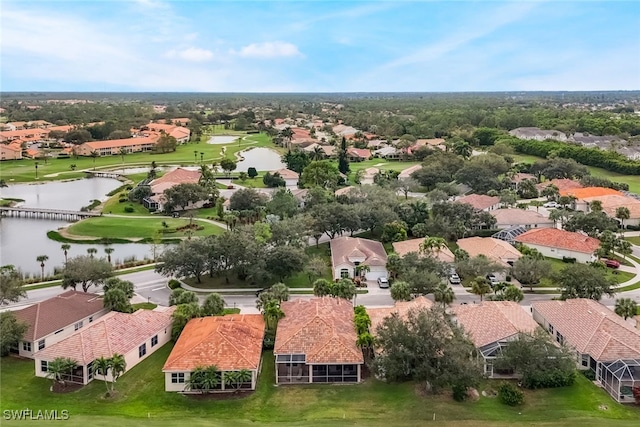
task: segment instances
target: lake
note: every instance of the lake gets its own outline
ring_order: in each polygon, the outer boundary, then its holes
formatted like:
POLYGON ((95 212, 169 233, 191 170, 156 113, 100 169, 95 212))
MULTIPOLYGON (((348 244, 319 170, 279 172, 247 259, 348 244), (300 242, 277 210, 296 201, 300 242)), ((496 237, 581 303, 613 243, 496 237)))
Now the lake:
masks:
MULTIPOLYGON (((46 254, 50 259, 45 263, 45 274, 53 274, 54 267, 63 267, 64 255, 61 249, 62 243, 48 239, 46 232, 66 226, 69 222, 58 220, 43 220, 24 218, 11 218, 5 217, 0 220, 0 265, 12 264, 28 275, 39 275, 41 271, 40 266, 35 257, 46 254)), ((18 198, 26 200, 21 206, 55 209, 80 210, 80 208, 89 204, 92 199, 107 200, 106 193, 122 185, 118 180, 102 178, 93 178, 64 182, 53 182, 35 185, 27 184, 16 184, 0 189, 0 197, 18 198)), ((137 259, 152 258, 150 244, 113 244, 112 260, 123 260, 134 255, 137 259)), ((68 256, 87 255, 86 248, 93 247, 98 249, 98 256, 104 256, 104 245, 72 243, 68 256)))
POLYGON ((282 163, 281 156, 278 152, 268 148, 260 147, 250 149, 239 153, 243 158, 243 160, 238 161, 235 172, 246 172, 249 167, 254 167, 259 171, 274 171, 279 169, 286 168, 286 164, 282 163))
POLYGON ((227 136, 222 135, 218 136, 212 136, 207 142, 207 144, 227 144, 232 143, 238 139, 240 137, 236 136, 227 136))

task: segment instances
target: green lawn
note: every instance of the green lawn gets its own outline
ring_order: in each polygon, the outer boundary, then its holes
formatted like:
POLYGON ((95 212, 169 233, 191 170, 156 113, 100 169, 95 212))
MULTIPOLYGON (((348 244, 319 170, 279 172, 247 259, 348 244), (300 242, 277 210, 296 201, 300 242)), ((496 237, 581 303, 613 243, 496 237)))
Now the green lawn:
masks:
POLYGON ((132 308, 135 310, 143 309, 146 310, 152 310, 156 308, 157 306, 157 304, 151 303, 138 303, 136 304, 132 304, 132 308))
POLYGON ((636 236, 631 236, 633 237, 626 237, 624 238, 633 244, 636 245, 640 245, 640 237, 636 236))
MULTIPOLYGON (((447 393, 437 396, 422 396, 416 392, 416 386, 412 383, 386 384, 370 378, 360 385, 342 386, 322 385, 274 387, 274 356, 269 352, 265 353, 257 391, 250 396, 224 400, 201 399, 164 392, 164 378, 161 369, 173 346, 167 344, 121 377, 117 383, 118 397, 108 400, 104 398, 105 384, 97 380, 77 391, 65 394, 54 394, 49 391, 51 380, 34 377, 34 361, 5 358, 1 359, 2 410, 33 409, 68 410, 71 418, 63 424, 71 426, 117 426, 122 427, 146 425, 180 426, 187 425, 227 426, 266 425, 291 426, 412 426, 430 424, 435 416, 438 425, 461 426, 553 425, 558 426, 633 426, 640 418, 640 410, 636 407, 619 405, 582 376, 578 376, 576 384, 566 388, 526 392, 525 405, 515 408, 505 406, 496 399, 482 397, 476 402, 455 403, 447 393)), ((31 421, 8 422, 3 420, 3 425, 38 425, 31 421)), ((496 386, 494 382, 486 382, 483 388, 496 386)))
MULTIPOLYGON (((132 217, 128 218, 96 217, 83 220, 72 225, 66 231, 73 236, 84 236, 100 238, 145 239, 153 238, 156 233, 164 228, 163 221, 168 225, 169 229, 174 229, 189 224, 189 219, 177 219, 164 217, 154 218, 138 218, 132 217)), ((212 224, 201 221, 196 222, 205 229, 194 232, 194 236, 204 236, 221 234, 224 230, 212 224)), ((184 232, 163 233, 163 238, 181 238, 186 236, 184 232)))

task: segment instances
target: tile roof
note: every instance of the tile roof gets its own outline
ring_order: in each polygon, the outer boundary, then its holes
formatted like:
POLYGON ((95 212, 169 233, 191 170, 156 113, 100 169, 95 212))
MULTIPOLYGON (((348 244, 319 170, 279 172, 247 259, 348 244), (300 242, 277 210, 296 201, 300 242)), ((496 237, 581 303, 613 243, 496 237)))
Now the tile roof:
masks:
POLYGON ((410 301, 398 301, 391 307, 368 308, 366 309, 371 321, 371 325, 369 329, 372 334, 375 335, 378 327, 381 325, 384 319, 395 314, 405 320, 410 310, 415 310, 430 309, 433 305, 432 301, 423 296, 420 296, 410 301))
POLYGON ((214 365, 220 370, 225 371, 240 370, 244 369, 255 370, 259 369, 265 329, 265 324, 261 314, 229 314, 222 316, 212 316, 193 319, 187 323, 163 367, 163 371, 190 371, 199 366, 207 366, 214 365))
POLYGON ((569 179, 554 179, 537 184, 536 187, 540 191, 548 186, 552 184, 556 186, 560 191, 564 191, 574 189, 583 188, 583 185, 576 181, 569 179))
POLYGON ((348 259, 351 258, 360 258, 364 257, 362 264, 373 266, 386 266, 387 258, 386 252, 383 246, 380 242, 367 239, 350 237, 340 237, 330 240, 332 266, 336 267, 343 264, 356 265, 348 259))
POLYGON ((525 180, 533 180, 537 181, 537 179, 534 175, 526 173, 517 173, 511 177, 511 181, 515 183, 519 183, 525 180))
POLYGON ((515 209, 498 209, 490 211, 491 215, 496 218, 497 224, 521 225, 532 224, 553 224, 553 221, 541 214, 533 210, 515 209))
POLYGON ((347 154, 351 156, 367 159, 371 157, 371 151, 367 149, 360 149, 352 147, 347 148, 347 154))
POLYGON ((158 138, 153 136, 148 137, 140 137, 130 138, 111 140, 99 141, 95 141, 87 142, 83 144, 95 150, 100 149, 119 147, 132 146, 151 144, 155 144, 158 138))
POLYGON ((357 336, 355 328, 353 306, 351 302, 340 298, 324 297, 307 300, 299 299, 283 302, 281 308, 285 315, 278 323, 274 348, 274 354, 306 354, 306 363, 325 363, 329 364, 352 363, 364 363, 363 355, 360 349, 356 346, 357 336))
POLYGON ((353 186, 347 186, 349 187, 344 187, 336 190, 334 193, 335 196, 338 196, 348 194, 350 191, 355 189, 355 187, 353 186))
POLYGON ((422 164, 418 164, 407 168, 402 170, 398 176, 398 178, 402 179, 406 178, 410 178, 412 173, 417 171, 421 169, 422 168, 422 164))
POLYGON ((500 203, 500 197, 494 197, 485 195, 471 194, 470 195, 464 196, 457 199, 456 202, 461 203, 465 203, 470 205, 476 209, 481 210, 487 209, 491 207, 500 203))
POLYGON ((170 307, 163 310, 145 310, 141 309, 132 314, 128 313, 111 312, 102 317, 63 340, 37 352, 36 358, 46 360, 52 360, 58 357, 68 357, 74 359, 81 365, 85 365, 100 357, 109 357, 116 353, 124 355, 135 349, 142 343, 150 338, 161 330, 172 327, 172 313, 176 307, 170 307))
POLYGON ((479 304, 471 304, 455 306, 452 311, 456 320, 468 334, 476 347, 480 347, 509 338, 521 332, 532 333, 538 326, 526 309, 515 302, 507 301, 485 301, 479 304))
POLYGON ((175 185, 185 183, 198 183, 201 176, 200 171, 194 171, 181 168, 178 168, 165 174, 161 177, 154 180, 149 184, 153 193, 162 193, 164 189, 172 187, 175 185))
POLYGON ((602 304, 589 299, 571 299, 564 301, 537 301, 532 303, 534 311, 538 313, 562 335, 567 343, 581 353, 586 353, 598 361, 614 361, 618 359, 640 359, 640 332, 602 304))
POLYGON ((490 237, 483 238, 475 236, 474 237, 459 239, 457 242, 459 248, 465 250, 471 258, 479 255, 483 255, 493 261, 505 266, 509 266, 508 261, 514 261, 521 257, 522 255, 517 249, 507 242, 505 241, 490 237))
POLYGON ((28 324, 28 328, 24 336, 24 340, 29 341, 36 341, 58 330, 73 324, 84 318, 100 312, 104 310, 102 298, 95 294, 70 290, 51 298, 37 303, 24 309, 18 310, 13 312, 17 319, 28 324))
POLYGON ((559 191, 561 196, 569 195, 579 199, 596 197, 608 195, 618 195, 622 196, 624 194, 619 191, 610 188, 600 187, 587 187, 585 188, 580 188, 563 190, 559 191))
POLYGON ((298 179, 300 175, 296 172, 286 168, 282 168, 274 172, 279 174, 281 178, 286 179, 298 179))
POLYGON ((571 232, 554 228, 541 228, 539 229, 532 229, 516 237, 514 241, 525 244, 531 244, 551 247, 591 254, 600 246, 600 240, 575 232, 571 232))
MULTIPOLYGON (((425 238, 418 238, 392 243, 393 248, 396 253, 401 257, 411 252, 420 253, 420 244, 424 242, 425 238)), ((455 257, 449 248, 445 246, 445 247, 433 252, 432 255, 440 261, 447 263, 452 263, 455 261, 455 257)))
POLYGON ((632 197, 621 195, 603 195, 605 196, 586 197, 581 199, 590 203, 595 200, 599 200, 602 204, 603 211, 609 216, 613 218, 616 216, 616 209, 620 207, 627 207, 630 212, 630 218, 635 219, 640 218, 640 201, 632 197))

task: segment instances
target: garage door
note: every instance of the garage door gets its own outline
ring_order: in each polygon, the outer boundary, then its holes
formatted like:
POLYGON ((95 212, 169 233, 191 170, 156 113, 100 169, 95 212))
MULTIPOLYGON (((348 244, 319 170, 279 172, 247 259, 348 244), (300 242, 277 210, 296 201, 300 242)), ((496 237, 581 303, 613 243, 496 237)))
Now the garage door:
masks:
POLYGON ((381 270, 379 271, 373 271, 367 272, 365 276, 367 280, 376 280, 380 277, 387 277, 388 275, 387 271, 385 270, 381 270))

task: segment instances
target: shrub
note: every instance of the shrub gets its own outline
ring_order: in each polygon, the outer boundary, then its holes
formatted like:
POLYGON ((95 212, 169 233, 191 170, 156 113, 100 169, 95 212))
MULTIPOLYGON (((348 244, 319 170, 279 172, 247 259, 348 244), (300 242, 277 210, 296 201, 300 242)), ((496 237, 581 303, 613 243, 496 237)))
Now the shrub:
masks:
POLYGON ((568 386, 573 384, 575 380, 575 370, 569 371, 564 371, 560 369, 551 369, 553 370, 534 372, 529 373, 522 378, 522 383, 523 387, 529 389, 552 388, 568 386))
POLYGON ((263 349, 266 350, 271 350, 274 348, 275 340, 275 336, 274 332, 267 330, 264 337, 263 342, 263 349))
POLYGON ((565 263, 570 263, 572 264, 577 262, 576 258, 568 257, 563 256, 562 261, 565 263))
POLYGON ((135 211, 134 207, 129 205, 124 208, 124 212, 129 213, 133 213, 135 211))
POLYGON ((580 370, 581 374, 589 380, 593 382, 596 378, 595 372, 591 369, 586 369, 588 370, 580 370))
POLYGON ((452 390, 453 398, 456 401, 461 402, 467 399, 467 387, 459 384, 456 384, 452 386, 452 390))
POLYGON ((510 275, 507 275, 505 279, 506 281, 507 282, 511 282, 512 278, 510 275))
POLYGON ((501 402, 507 405, 511 406, 515 406, 520 405, 524 403, 524 393, 515 386, 514 384, 505 382, 501 384, 498 388, 498 396, 501 402))
POLYGON ((119 203, 123 203, 128 201, 128 199, 124 197, 120 197, 122 198, 119 198, 119 203))
POLYGON ((181 283, 178 280, 174 279, 170 279, 168 283, 168 287, 173 290, 181 287, 181 283))

